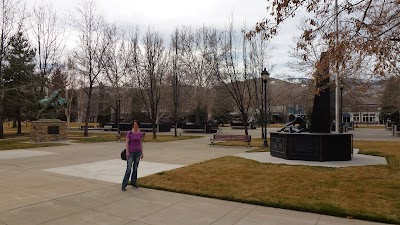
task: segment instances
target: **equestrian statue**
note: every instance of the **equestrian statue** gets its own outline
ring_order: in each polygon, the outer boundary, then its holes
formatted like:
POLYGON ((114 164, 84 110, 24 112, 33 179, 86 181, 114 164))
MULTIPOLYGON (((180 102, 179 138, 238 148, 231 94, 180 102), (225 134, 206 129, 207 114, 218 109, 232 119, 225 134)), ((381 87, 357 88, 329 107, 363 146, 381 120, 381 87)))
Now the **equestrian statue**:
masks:
POLYGON ((38 101, 40 108, 39 113, 38 111, 37 119, 41 119, 39 118, 45 113, 43 112, 50 111, 51 113, 52 119, 54 119, 54 117, 58 115, 61 110, 68 106, 68 102, 65 98, 61 98, 60 95, 61 90, 56 90, 47 98, 42 99, 38 101))

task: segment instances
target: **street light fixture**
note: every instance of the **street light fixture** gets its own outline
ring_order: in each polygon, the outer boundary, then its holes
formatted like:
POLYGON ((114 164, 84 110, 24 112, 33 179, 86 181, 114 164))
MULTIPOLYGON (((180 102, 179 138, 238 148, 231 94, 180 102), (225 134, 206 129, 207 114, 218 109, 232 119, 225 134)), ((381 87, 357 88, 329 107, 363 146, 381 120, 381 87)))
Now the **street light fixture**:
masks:
POLYGON ((264 124, 263 131, 263 141, 264 139, 263 147, 268 147, 267 138, 267 122, 266 118, 267 106, 267 86, 266 86, 270 75, 266 69, 265 67, 264 69, 261 73, 261 76, 263 81, 264 99, 263 104, 264 102, 263 113, 263 120, 264 124))
POLYGON ((340 133, 343 133, 343 91, 344 83, 342 80, 339 85, 340 89, 340 133))

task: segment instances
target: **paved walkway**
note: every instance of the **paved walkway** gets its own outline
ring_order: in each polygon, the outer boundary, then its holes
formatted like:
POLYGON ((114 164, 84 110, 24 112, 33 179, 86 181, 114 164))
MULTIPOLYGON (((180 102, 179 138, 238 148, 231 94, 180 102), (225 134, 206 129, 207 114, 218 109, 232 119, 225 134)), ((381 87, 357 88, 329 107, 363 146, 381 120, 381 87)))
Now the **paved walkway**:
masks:
MULTIPOLYGON (((120 185, 125 165, 123 161, 118 159, 120 151, 124 148, 124 143, 108 142, 110 143, 80 144, 74 144, 67 146, 51 147, 36 149, 0 151, 0 224, 14 225, 57 224, 121 224, 138 225, 151 224, 155 225, 176 224, 275 224, 334 225, 339 224, 372 225, 377 223, 333 217, 323 215, 271 208, 206 198, 142 188, 138 189, 129 189, 125 192, 121 192, 120 185)), ((198 139, 165 143, 145 143, 145 157, 140 167, 144 175, 162 170, 166 170, 224 156, 241 154, 248 149, 241 147, 208 147, 209 137, 204 137, 198 139)))

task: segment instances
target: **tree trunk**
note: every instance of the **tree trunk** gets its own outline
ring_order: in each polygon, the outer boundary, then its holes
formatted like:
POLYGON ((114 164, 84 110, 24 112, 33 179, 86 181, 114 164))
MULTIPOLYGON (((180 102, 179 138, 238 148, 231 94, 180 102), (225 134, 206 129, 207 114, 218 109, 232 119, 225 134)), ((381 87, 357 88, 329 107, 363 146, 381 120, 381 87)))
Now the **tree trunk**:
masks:
POLYGON ((4 132, 3 121, 4 123, 3 118, 3 102, 1 97, 0 102, 0 138, 4 138, 4 132))
POLYGON ((69 130, 70 126, 70 114, 68 109, 66 113, 67 121, 67 127, 69 130))
POLYGON ((175 122, 174 132, 174 136, 177 137, 177 122, 175 122))
POLYGON ((174 126, 174 136, 177 137, 177 113, 178 115, 177 110, 177 105, 175 101, 174 106, 174 108, 173 121, 175 125, 174 126))
MULTIPOLYGON (((2 85, 2 81, 0 80, 0 138, 4 138, 4 132, 3 121, 4 123, 3 116, 4 111, 3 109, 4 91, 2 85)), ((0 73, 2 73, 2 67, 1 58, 0 61, 0 73)), ((2 75, 0 75, 0 79, 2 77, 2 75)))
MULTIPOLYGON (((157 125, 157 114, 154 106, 152 106, 151 109, 151 117, 153 132, 153 139, 156 139, 157 125)), ((151 104, 153 104, 152 102, 151 104)))
POLYGON ((0 115, 0 139, 4 138, 3 125, 3 121, 1 113, 0 115))
POLYGON ((12 128, 16 128, 17 126, 17 122, 15 117, 13 120, 13 123, 12 128))
POLYGON ((153 119, 152 121, 152 125, 153 131, 152 129, 153 133, 153 139, 156 139, 156 123, 153 119))
MULTIPOLYGON (((65 115, 67 119, 67 127, 69 130, 70 126, 70 116, 71 112, 70 114, 71 108, 71 102, 68 102, 68 104, 66 108, 65 109, 65 115)), ((69 101, 69 97, 68 90, 66 90, 66 100, 69 101)))
POLYGON ((17 109, 17 113, 16 117, 17 115, 17 119, 18 125, 17 134, 22 134, 21 118, 21 111, 19 106, 17 109))
POLYGON ((92 93, 92 85, 91 83, 89 87, 88 100, 86 110, 85 116, 86 114, 85 120, 84 137, 88 137, 89 133, 88 135, 88 126, 90 114, 90 108, 92 93))
POLYGON ((196 110, 196 119, 195 124, 200 124, 200 107, 201 106, 197 105, 196 110))
POLYGON ((174 124, 174 136, 177 137, 177 113, 178 115, 177 110, 177 106, 175 103, 174 112, 173 120, 174 124))
POLYGON ((118 127, 119 120, 118 122, 119 118, 118 119, 119 112, 119 108, 118 99, 116 102, 116 106, 114 112, 115 112, 114 119, 115 123, 114 121, 114 125, 118 127))
POLYGON ((247 116, 244 112, 243 110, 241 113, 243 124, 244 122, 245 134, 246 135, 248 135, 248 131, 247 120, 247 116))

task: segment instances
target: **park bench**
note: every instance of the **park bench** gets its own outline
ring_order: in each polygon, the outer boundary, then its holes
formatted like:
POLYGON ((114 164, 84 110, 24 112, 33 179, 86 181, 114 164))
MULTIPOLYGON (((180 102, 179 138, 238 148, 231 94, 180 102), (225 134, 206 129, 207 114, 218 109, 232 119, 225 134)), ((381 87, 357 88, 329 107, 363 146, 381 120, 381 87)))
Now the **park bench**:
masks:
POLYGON ((103 131, 107 131, 112 130, 112 125, 105 125, 103 129, 105 130, 103 131))
MULTIPOLYGON (((94 129, 95 127, 92 125, 88 125, 88 130, 90 128, 94 129)), ((84 129, 85 128, 84 124, 83 126, 80 126, 80 129, 84 129)))
POLYGON ((214 146, 215 142, 218 141, 243 141, 247 143, 247 148, 251 147, 251 135, 228 135, 214 134, 212 138, 210 138, 210 146, 214 146))
MULTIPOLYGON (((140 130, 144 132, 152 132, 153 130, 153 125, 150 123, 141 123, 139 127, 140 130)), ((157 131, 157 126, 156 129, 157 131)))

